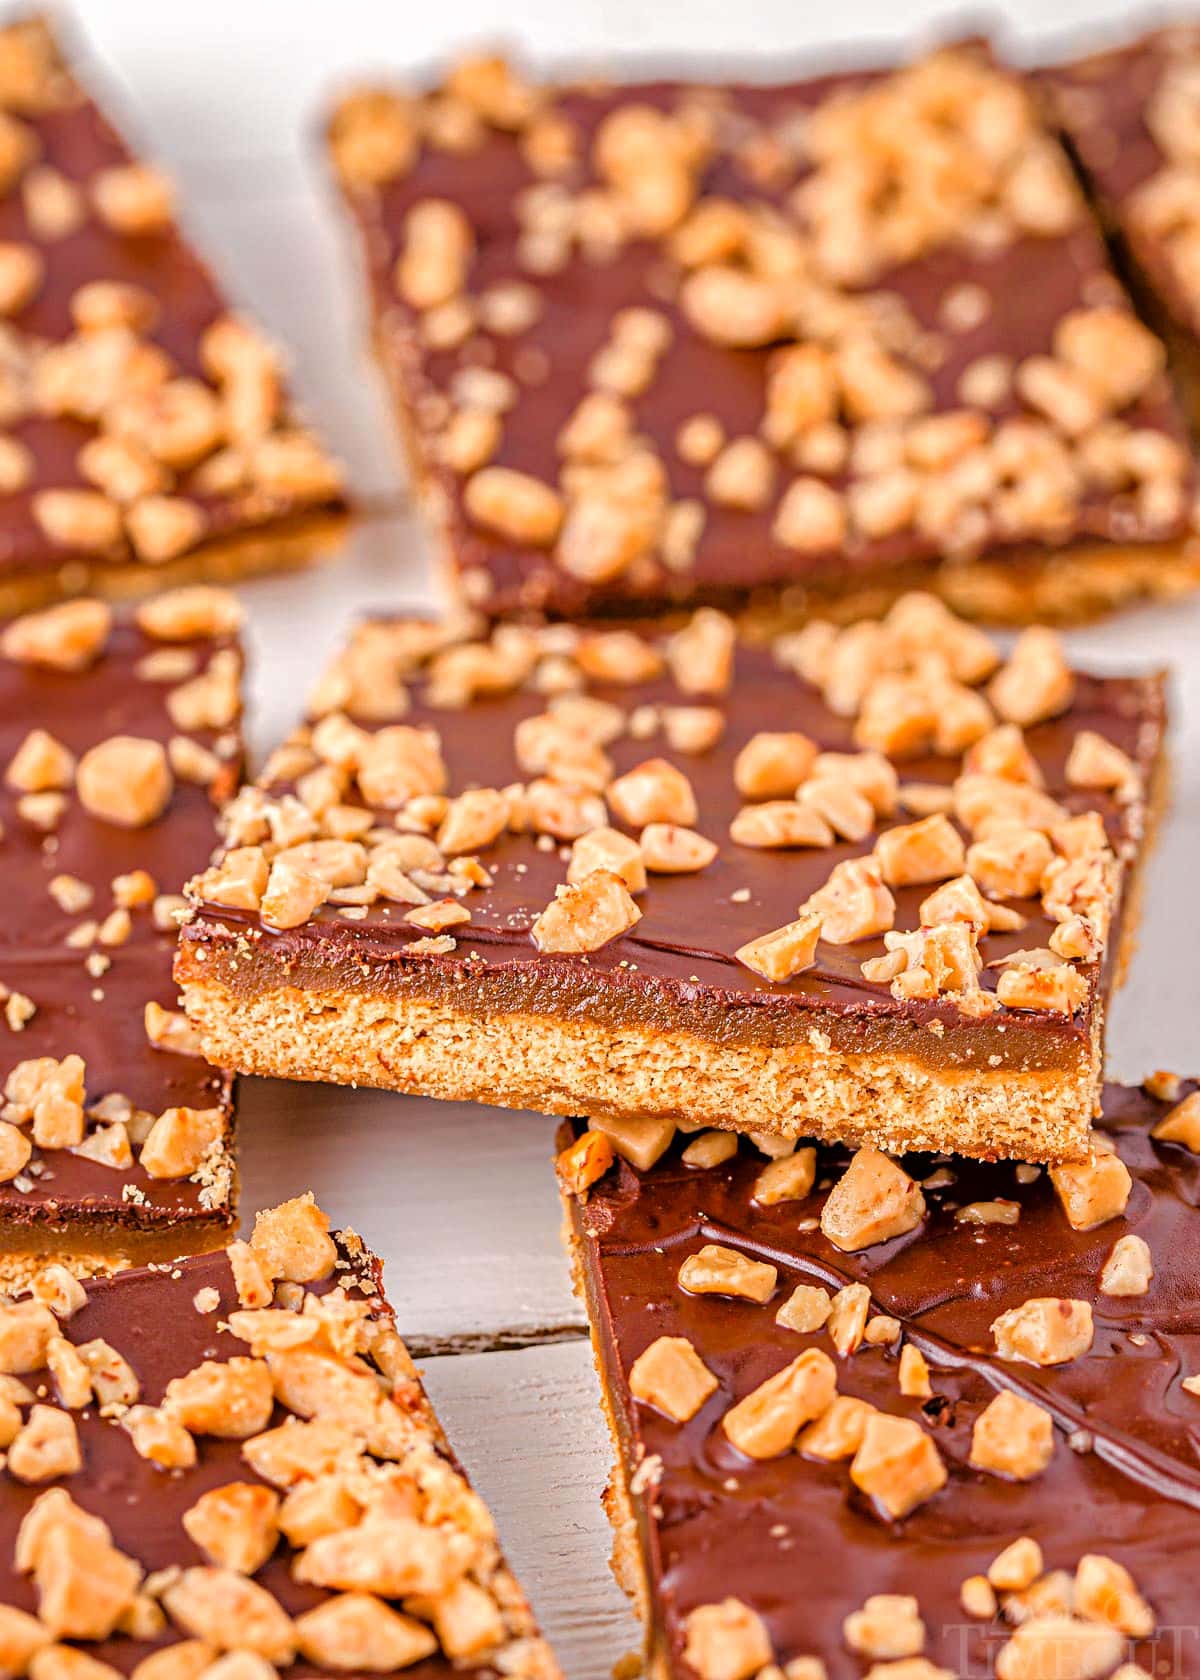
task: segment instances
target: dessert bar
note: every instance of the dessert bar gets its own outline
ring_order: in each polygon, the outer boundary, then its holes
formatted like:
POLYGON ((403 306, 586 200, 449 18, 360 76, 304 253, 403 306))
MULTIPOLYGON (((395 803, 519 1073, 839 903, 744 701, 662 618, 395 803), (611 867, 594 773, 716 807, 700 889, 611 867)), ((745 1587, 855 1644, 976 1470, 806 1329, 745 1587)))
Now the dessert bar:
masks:
POLYGON ((1130 890, 1155 800, 1164 718, 1160 677, 1096 677, 1072 671, 1052 630, 1028 629, 1008 656, 929 595, 906 596, 886 616, 839 631, 823 620, 768 644, 740 639, 730 618, 706 607, 671 634, 565 626, 501 626, 488 633, 410 620, 366 622, 316 688, 311 718, 225 814, 226 856, 193 882, 175 973, 208 1060, 247 1071, 623 1120, 645 1116, 881 1145, 1049 1160, 1084 1153, 1099 1089, 1104 1002, 1131 926, 1130 890))
POLYGON ((176 225, 173 186, 159 170, 135 157, 81 85, 46 20, 37 16, 0 29, 0 508, 0 616, 22 611, 64 594, 145 592, 184 579, 232 577, 307 560, 338 537, 346 513, 338 471, 291 409, 277 352, 229 304, 176 225))
POLYGON ((853 1155, 807 1146, 769 1160, 726 1132, 683 1136, 644 1152, 571 1122, 559 1138, 568 1227, 618 1459, 606 1501, 616 1534, 615 1567, 643 1617, 651 1680, 819 1679, 942 1680, 969 1674, 1007 1680, 1200 1673, 1191 1544, 1200 1497, 1194 1444, 1200 1415, 1196 1253, 1200 1094, 1195 1083, 1157 1074, 1143 1090, 1109 1086, 1089 1161, 1052 1169, 928 1156, 896 1162, 867 1148, 853 1155))
POLYGON ((936 589, 960 612, 1012 621, 1080 617, 1141 593, 1166 594, 1196 583, 1200 553, 1185 540, 1191 470, 1159 340, 1134 316, 1066 159, 1023 82, 969 43, 888 72, 841 74, 772 85, 675 81, 538 86, 501 59, 468 59, 427 91, 373 85, 350 92, 331 115, 327 143, 364 258, 376 344, 442 557, 466 601, 492 617, 621 615, 700 603, 787 616, 876 612, 913 585, 936 589))
POLYGON ((1169 346, 1172 371, 1180 385, 1194 426, 1200 419, 1200 185, 1195 166, 1194 111, 1200 68, 1200 30, 1182 23, 1155 31, 1133 43, 1094 54, 1045 74, 1051 104, 1130 277, 1141 308, 1169 346))
POLYGON ((333 1235, 310 1194, 259 1215, 251 1238, 224 1251, 82 1284, 54 1266, 38 1276, 29 1293, 0 1305, 0 1374, 5 1462, 0 1474, 0 1643, 6 1672, 36 1680, 192 1680, 271 1676, 281 1669, 307 1676, 399 1672, 423 1680, 458 1674, 516 1680, 559 1680, 559 1671, 500 1552, 492 1520, 447 1445, 382 1293, 380 1265, 351 1231, 333 1235))
POLYGON ((231 1079, 206 1065, 178 1005, 170 969, 184 878, 207 861, 217 841, 216 813, 241 778, 239 608, 232 595, 204 586, 189 586, 151 598, 119 620, 104 602, 82 597, 0 625, 0 855, 5 881, 0 946, 0 1275, 19 1274, 50 1254, 83 1273, 213 1247, 224 1239, 233 1218, 231 1079))

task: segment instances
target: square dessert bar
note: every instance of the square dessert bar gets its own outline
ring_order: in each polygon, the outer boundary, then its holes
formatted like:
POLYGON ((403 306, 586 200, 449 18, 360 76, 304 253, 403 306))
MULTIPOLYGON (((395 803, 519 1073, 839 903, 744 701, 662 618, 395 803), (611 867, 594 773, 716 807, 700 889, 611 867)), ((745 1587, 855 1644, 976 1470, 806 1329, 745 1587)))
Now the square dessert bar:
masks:
POLYGON ((678 632, 503 626, 484 633, 405 619, 364 624, 314 693, 312 718, 225 813, 227 855, 193 883, 176 966, 186 1009, 209 1061, 242 1070, 624 1120, 639 1117, 1042 1160, 1084 1153, 1099 1091, 1104 1000, 1118 966, 1130 892, 1154 800, 1165 713, 1160 677, 1098 677, 1072 672, 1052 630, 1028 629, 1009 657, 929 595, 909 595, 882 619, 839 630, 823 621, 769 643, 748 641, 720 611, 704 607, 678 632))
POLYGON ((178 231, 172 185, 158 169, 137 159, 76 78, 46 19, 33 17, 0 28, 0 563, 0 617, 86 590, 116 594, 144 592, 192 577, 223 578, 304 561, 332 542, 344 524, 345 506, 337 470, 291 409, 276 351, 232 310, 205 266, 178 231))
POLYGON ((957 611, 1013 621, 1080 617, 1140 593, 1164 594, 1197 581, 1200 553, 1185 542, 1191 469, 1159 342, 1134 316, 1067 161, 1025 86, 978 45, 962 45, 885 74, 860 72, 775 85, 664 82, 537 87, 501 60, 466 60, 428 92, 370 87, 348 94, 329 122, 328 148, 363 249, 377 347, 442 552, 467 602, 490 615, 595 616, 703 604, 797 614, 875 612, 913 584, 938 590, 957 611))
POLYGON ((649 1680, 748 1680, 757 1675, 914 1680, 1168 1674, 1191 1680, 1199 1673, 1192 1543, 1200 1494, 1194 1442, 1200 1415, 1200 1342, 1196 1339, 1200 1097, 1196 1084, 1157 1074, 1144 1090, 1108 1086, 1089 1160, 1055 1168, 856 1153, 808 1147, 769 1160, 727 1132, 633 1146, 569 1122, 559 1140, 569 1236, 617 1455, 606 1503, 616 1534, 614 1566, 644 1619, 649 1680))
POLYGON ((403 1673, 419 1680, 465 1673, 488 1680, 560 1680, 560 1673, 500 1552, 490 1515, 452 1455, 382 1294, 380 1265, 352 1231, 335 1234, 309 1194, 258 1216, 252 1237, 221 1252, 82 1284, 53 1267, 35 1279, 30 1293, 0 1305, 0 1424, 7 1452, 0 1478, 0 1646, 7 1674, 38 1680, 222 1680, 231 1675, 267 1680, 281 1668, 304 1675, 403 1673))
POLYGON ((231 1079, 206 1065, 178 1005, 170 968, 184 879, 208 860, 217 841, 216 813, 241 778, 239 608, 225 591, 193 585, 146 600, 135 614, 117 620, 105 603, 85 597, 0 625, 0 860, 5 885, 0 935, 0 1276, 18 1275, 50 1254, 84 1273, 214 1247, 227 1235, 234 1208, 231 1079))
POLYGON ((1158 30, 1128 45, 1098 53, 1045 73, 1051 108, 1069 142, 1100 213, 1127 266, 1142 309, 1169 346, 1172 364, 1194 424, 1200 419, 1200 179, 1197 175, 1194 128, 1197 80, 1200 76, 1200 28, 1182 23, 1158 30))

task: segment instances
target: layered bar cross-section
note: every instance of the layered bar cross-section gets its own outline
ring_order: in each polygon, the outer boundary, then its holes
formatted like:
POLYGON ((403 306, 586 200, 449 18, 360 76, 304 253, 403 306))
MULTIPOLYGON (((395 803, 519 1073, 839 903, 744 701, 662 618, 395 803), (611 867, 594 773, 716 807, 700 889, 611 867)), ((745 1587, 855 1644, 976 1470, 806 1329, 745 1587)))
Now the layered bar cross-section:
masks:
POLYGON ((907 596, 884 618, 839 631, 824 621, 772 643, 748 642, 718 610, 702 609, 677 633, 504 625, 487 634, 408 620, 365 623, 316 689, 312 717, 226 814, 226 855, 194 883, 176 969, 188 1012, 210 1061, 248 1071, 620 1119, 650 1117, 852 1141, 1053 1159, 1084 1152, 1099 1088, 1104 1003, 1132 920, 1130 890, 1155 800, 1164 719, 1161 680, 1075 673, 1052 631, 1029 629, 1005 661, 989 637, 926 596, 907 596))

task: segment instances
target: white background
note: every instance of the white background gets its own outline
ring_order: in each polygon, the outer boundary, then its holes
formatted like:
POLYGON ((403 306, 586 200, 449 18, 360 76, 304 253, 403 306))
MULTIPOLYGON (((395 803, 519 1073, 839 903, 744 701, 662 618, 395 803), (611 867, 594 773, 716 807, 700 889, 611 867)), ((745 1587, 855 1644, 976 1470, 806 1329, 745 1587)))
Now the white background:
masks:
MULTIPOLYGON (((843 4, 835 9, 795 0, 697 0, 654 5, 630 0, 511 0, 503 10, 451 0, 90 0, 73 17, 101 60, 136 134, 183 182, 186 219, 240 301, 292 348, 297 384, 320 429, 348 463, 355 488, 373 511, 343 559, 318 572, 248 586, 254 659, 251 732, 260 753, 298 717, 305 689, 347 622, 365 608, 428 602, 426 555, 405 503, 391 427, 366 356, 352 269, 314 140, 330 89, 352 74, 424 64, 468 41, 518 43, 536 57, 602 64, 618 53, 764 55, 768 66, 783 54, 847 44, 869 55, 871 43, 954 32, 961 15, 932 5, 843 4)), ((401 1327, 424 1359, 428 1385, 459 1451, 495 1511, 502 1534, 571 1680, 601 1680, 638 1635, 605 1566, 609 1541, 598 1500, 608 1461, 587 1348, 558 1242, 558 1208, 549 1160, 554 1122, 536 1117, 382 1095, 244 1081, 241 1115, 246 1210, 313 1187, 336 1220, 354 1225, 384 1257, 401 1327)), ((1200 599, 1190 604, 1143 610, 1070 637, 1078 661, 1111 670, 1170 662, 1174 668, 1174 811, 1150 869, 1140 953, 1110 1022, 1110 1070, 1135 1081, 1154 1066, 1196 1069, 1195 1020, 1200 972, 1195 913, 1200 831, 1200 599)), ((1053 11, 1030 2, 997 8, 1019 53, 1121 24, 1127 5, 1059 0, 1053 11)))

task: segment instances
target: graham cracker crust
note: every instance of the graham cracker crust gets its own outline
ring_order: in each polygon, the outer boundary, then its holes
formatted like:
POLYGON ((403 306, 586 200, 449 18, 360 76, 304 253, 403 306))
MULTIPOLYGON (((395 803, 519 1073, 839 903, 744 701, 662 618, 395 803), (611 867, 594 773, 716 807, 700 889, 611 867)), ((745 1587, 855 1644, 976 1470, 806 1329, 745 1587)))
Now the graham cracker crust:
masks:
POLYGON ((315 990, 284 986, 249 994, 231 989, 211 973, 198 978, 182 973, 184 1006, 210 1061, 242 1072, 403 1092, 567 1116, 654 1117, 737 1130, 761 1129, 857 1146, 868 1142, 891 1153, 946 1150, 980 1157, 1056 1161, 1084 1158, 1098 1091, 1101 1023, 1098 1010, 1090 1050, 1072 1067, 1022 1069, 940 1068, 889 1049, 856 1056, 834 1046, 816 1032, 786 1045, 716 1045, 684 1032, 546 1018, 530 1014, 472 1014, 447 1003, 349 990, 315 990))
POLYGON ((80 594, 93 594, 116 600, 134 598, 177 586, 200 582, 226 585, 273 572, 303 569, 340 546, 352 522, 349 514, 323 514, 205 544, 162 565, 128 561, 110 565, 81 556, 52 571, 26 572, 0 578, 0 618, 16 616, 80 594))
POLYGON ((818 616, 839 624, 884 614, 900 597, 914 589, 930 590, 959 616, 998 627, 1016 627, 1036 623, 1070 626, 1091 622, 1137 602, 1162 602, 1178 599, 1200 587, 1200 539, 1190 537, 1175 543, 1124 548, 1104 543, 1083 543, 1039 552, 1019 551, 1007 557, 946 562, 908 569, 837 595, 828 589, 784 586, 771 598, 754 602, 740 616, 749 633, 775 636, 818 616))

